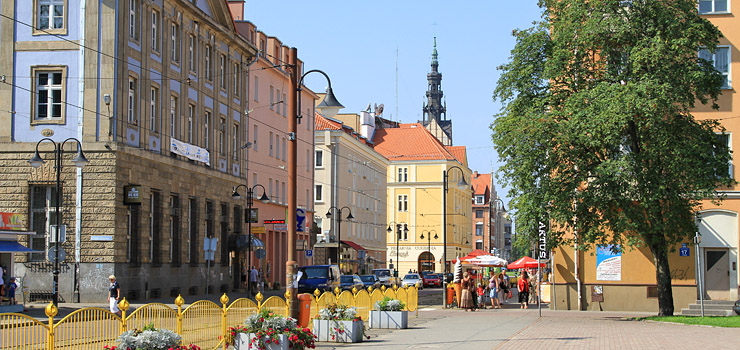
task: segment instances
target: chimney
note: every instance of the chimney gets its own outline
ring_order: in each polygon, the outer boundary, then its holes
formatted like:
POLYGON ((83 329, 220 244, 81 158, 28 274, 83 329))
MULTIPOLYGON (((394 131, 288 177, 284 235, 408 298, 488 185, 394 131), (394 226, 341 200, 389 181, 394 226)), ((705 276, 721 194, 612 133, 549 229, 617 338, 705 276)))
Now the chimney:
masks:
POLYGON ((473 178, 478 178, 479 175, 477 171, 478 170, 474 171, 473 176, 473 178))
POLYGON ((244 20, 244 8, 245 0, 227 0, 227 3, 233 19, 237 21, 242 20, 244 20))

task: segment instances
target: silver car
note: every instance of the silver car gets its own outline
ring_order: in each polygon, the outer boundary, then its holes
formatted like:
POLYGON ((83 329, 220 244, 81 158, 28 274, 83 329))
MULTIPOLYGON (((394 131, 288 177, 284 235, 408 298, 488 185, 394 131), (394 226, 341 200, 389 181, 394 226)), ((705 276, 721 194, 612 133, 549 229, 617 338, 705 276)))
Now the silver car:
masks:
POLYGON ((421 277, 418 273, 413 273, 405 275, 401 283, 403 287, 410 286, 408 287, 415 286, 419 289, 423 289, 423 281, 421 277))

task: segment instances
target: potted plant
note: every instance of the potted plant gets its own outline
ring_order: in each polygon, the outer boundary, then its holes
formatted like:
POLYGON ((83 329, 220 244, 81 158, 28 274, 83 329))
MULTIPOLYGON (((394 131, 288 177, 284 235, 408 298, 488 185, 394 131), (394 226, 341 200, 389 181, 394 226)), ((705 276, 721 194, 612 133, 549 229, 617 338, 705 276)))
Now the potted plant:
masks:
POLYGON ((353 342, 361 342, 364 335, 364 322, 358 314, 356 308, 340 304, 333 303, 326 305, 326 308, 319 310, 318 317, 313 319, 313 330, 319 341, 353 342))
POLYGON ((408 311, 403 310, 406 305, 401 301, 397 299, 393 299, 389 297, 385 297, 381 300, 376 302, 373 306, 373 310, 370 311, 370 328, 391 328, 404 329, 408 328, 408 311))
POLYGON ((233 345, 236 350, 258 349, 267 350, 301 350, 307 348, 314 348, 314 341, 315 337, 309 328, 302 328, 298 326, 295 319, 278 315, 266 308, 257 313, 250 316, 244 321, 244 325, 239 325, 229 328, 224 342, 226 347, 233 345))
POLYGON ((128 349, 135 350, 200 350, 200 347, 191 344, 187 346, 181 345, 181 336, 172 331, 165 329, 156 329, 152 323, 140 330, 136 329, 124 332, 118 338, 118 346, 104 346, 104 350, 128 349))

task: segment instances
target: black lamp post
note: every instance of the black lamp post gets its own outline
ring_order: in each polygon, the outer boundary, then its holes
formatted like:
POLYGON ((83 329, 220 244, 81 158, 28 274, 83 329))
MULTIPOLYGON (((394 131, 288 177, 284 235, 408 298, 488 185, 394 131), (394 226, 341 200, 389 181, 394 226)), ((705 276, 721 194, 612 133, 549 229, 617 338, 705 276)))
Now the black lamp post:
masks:
POLYGON ((341 268, 341 229, 342 217, 341 217, 343 209, 347 209, 349 213, 345 219, 350 220, 355 219, 352 215, 350 207, 345 206, 341 208, 338 208, 334 206, 331 206, 326 214, 327 219, 332 217, 331 210, 333 209, 339 212, 339 214, 337 217, 338 224, 337 227, 337 264, 340 269, 340 274, 342 273, 341 268))
POLYGON ((288 101, 290 108, 288 140, 289 138, 288 187, 288 240, 286 270, 286 290, 289 294, 289 316, 298 319, 300 309, 297 297, 297 285, 292 282, 297 271, 296 254, 296 237, 297 225, 296 220, 297 200, 297 124, 300 119, 301 98, 300 94, 305 76, 313 72, 322 73, 327 79, 329 88, 323 102, 316 107, 324 108, 325 112, 336 111, 343 107, 336 99, 331 88, 330 78, 321 70, 310 70, 301 76, 298 67, 297 48, 290 48, 288 68, 290 72, 291 93, 288 101))
POLYGON ((401 235, 401 229, 403 226, 404 233, 408 233, 408 225, 405 223, 397 223, 394 221, 392 221, 387 228, 387 232, 390 233, 393 231, 392 226, 394 223, 396 226, 396 255, 395 272, 396 276, 394 277, 399 277, 399 242, 401 235))
POLYGON ((43 138, 35 145, 35 152, 32 158, 28 161, 33 168, 38 168, 45 162, 40 156, 38 149, 39 145, 44 141, 50 141, 54 146, 54 154, 56 177, 56 201, 55 205, 56 215, 56 230, 54 231, 55 239, 54 245, 55 251, 53 277, 53 292, 52 299, 54 306, 58 305, 59 289, 59 279, 60 235, 62 227, 62 214, 60 209, 62 198, 61 187, 62 158, 64 151, 64 146, 68 140, 77 142, 77 153, 75 157, 72 161, 76 167, 81 169, 89 162, 84 155, 80 141, 75 138, 69 138, 59 143, 56 142, 50 138, 43 138))
POLYGON ((263 185, 256 184, 251 188, 243 184, 241 184, 233 188, 232 198, 237 200, 241 198, 241 196, 238 192, 238 188, 242 187, 246 188, 247 206, 247 213, 246 217, 248 225, 248 265, 249 269, 247 277, 247 295, 251 295, 251 281, 252 267, 251 263, 252 249, 252 240, 253 240, 251 232, 253 202, 255 189, 259 187, 263 189, 263 195, 258 199, 263 203, 269 203, 270 200, 263 185))
MULTIPOLYGON (((433 258, 433 255, 431 252, 431 244, 432 232, 434 232, 434 239, 438 239, 438 234, 437 236, 436 230, 428 230, 426 231, 422 231, 422 233, 420 237, 420 239, 425 239, 424 232, 428 233, 427 234, 428 246, 428 251, 432 256, 433 258)), ((431 260, 434 261, 434 259, 431 260)))
POLYGON ((462 191, 468 188, 468 184, 464 178, 465 173, 464 173, 463 169, 457 166, 452 166, 447 170, 443 170, 443 202, 442 200, 443 208, 443 258, 444 270, 443 284, 446 288, 442 288, 443 296, 443 307, 447 308, 446 297, 447 273, 448 269, 446 256, 447 252, 447 205, 446 201, 448 189, 449 173, 452 169, 458 169, 462 176, 457 185, 458 189, 462 191))

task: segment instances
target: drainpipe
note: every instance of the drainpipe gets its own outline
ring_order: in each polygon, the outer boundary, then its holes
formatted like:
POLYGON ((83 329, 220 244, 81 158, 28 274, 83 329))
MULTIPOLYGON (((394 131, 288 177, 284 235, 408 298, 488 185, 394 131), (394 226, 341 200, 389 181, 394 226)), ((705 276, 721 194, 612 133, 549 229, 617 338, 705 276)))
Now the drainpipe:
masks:
MULTIPOLYGON (((82 168, 77 167, 76 172, 75 214, 75 241, 74 249, 75 261, 73 279, 72 283, 73 295, 75 302, 80 303, 80 287, 79 282, 81 254, 81 226, 82 222, 81 218, 83 175, 82 168)), ((80 79, 78 81, 78 95, 79 113, 77 129, 77 139, 83 141, 84 94, 85 90, 85 47, 86 43, 85 38, 85 26, 79 26, 80 34, 80 45, 78 67, 80 79)), ((80 2, 80 19, 79 23, 86 23, 85 13, 86 11, 86 1, 80 2)), ((96 109, 100 108, 99 104, 96 109)))
MULTIPOLYGON (((338 150, 339 146, 338 142, 331 142, 330 146, 332 150, 332 175, 331 183, 332 181, 331 190, 331 200, 332 202, 330 206, 338 206, 338 150)), ((332 232, 334 233, 336 229, 342 229, 337 227, 337 219, 341 219, 341 210, 338 215, 334 215, 332 218, 332 232)), ((342 256, 341 255, 341 243, 337 238, 337 245, 338 255, 342 256)), ((327 136, 331 137, 331 132, 326 132, 327 136)), ((341 275, 341 266, 339 266, 340 270, 341 275)), ((339 262, 337 260, 337 265, 339 262)))
MULTIPOLYGON (((581 281, 579 275, 579 264, 578 237, 578 233, 577 228, 574 228, 575 243, 574 244, 574 259, 575 273, 575 277, 577 284, 577 294, 578 300, 577 298, 578 310, 581 311, 582 309, 582 295, 581 288, 582 290, 581 281)), ((578 219, 576 218, 578 217, 574 218, 574 222, 578 219)))

